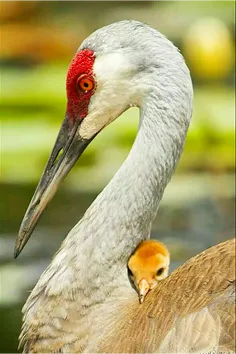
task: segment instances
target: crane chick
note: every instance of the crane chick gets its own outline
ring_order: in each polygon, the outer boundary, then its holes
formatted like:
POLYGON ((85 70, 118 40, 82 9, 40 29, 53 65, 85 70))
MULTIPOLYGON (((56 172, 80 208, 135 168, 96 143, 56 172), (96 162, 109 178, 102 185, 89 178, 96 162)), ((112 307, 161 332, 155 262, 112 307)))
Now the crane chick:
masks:
POLYGON ((128 273, 129 277, 137 291, 138 291, 140 304, 144 302, 145 297, 149 291, 155 288, 158 282, 168 276, 168 270, 170 261, 170 257, 169 252, 165 245, 159 241, 151 240, 147 240, 140 243, 128 260, 128 273))

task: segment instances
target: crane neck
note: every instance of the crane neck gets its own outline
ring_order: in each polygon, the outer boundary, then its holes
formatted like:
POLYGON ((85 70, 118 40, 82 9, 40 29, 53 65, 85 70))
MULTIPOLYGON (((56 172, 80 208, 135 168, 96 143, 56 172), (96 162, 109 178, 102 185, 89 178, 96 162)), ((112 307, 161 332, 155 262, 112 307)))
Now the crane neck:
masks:
POLYGON ((140 107, 140 120, 138 133, 132 148, 126 160, 119 170, 88 211, 88 214, 97 215, 96 227, 100 228, 104 230, 102 238, 107 239, 106 250, 110 242, 117 253, 122 254, 126 263, 128 257, 140 241, 149 237, 152 223, 157 211, 166 186, 170 179, 174 171, 182 152, 189 124, 189 120, 179 118, 176 114, 178 107, 168 107, 168 103, 159 106, 156 91, 149 94, 148 100, 140 107), (118 250, 120 246, 120 252, 118 250))

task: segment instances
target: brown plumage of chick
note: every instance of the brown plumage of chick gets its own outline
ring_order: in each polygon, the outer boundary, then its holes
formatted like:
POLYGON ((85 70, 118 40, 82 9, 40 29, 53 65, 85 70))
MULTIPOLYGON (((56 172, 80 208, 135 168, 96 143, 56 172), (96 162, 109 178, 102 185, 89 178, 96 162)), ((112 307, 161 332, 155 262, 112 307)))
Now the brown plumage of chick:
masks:
POLYGON ((144 301, 145 297, 150 290, 154 289, 158 282, 168 276, 168 270, 170 261, 170 257, 169 252, 165 245, 159 241, 153 240, 147 240, 140 243, 134 251, 130 257, 128 261, 128 273, 129 277, 139 294, 139 300, 141 304, 144 301))

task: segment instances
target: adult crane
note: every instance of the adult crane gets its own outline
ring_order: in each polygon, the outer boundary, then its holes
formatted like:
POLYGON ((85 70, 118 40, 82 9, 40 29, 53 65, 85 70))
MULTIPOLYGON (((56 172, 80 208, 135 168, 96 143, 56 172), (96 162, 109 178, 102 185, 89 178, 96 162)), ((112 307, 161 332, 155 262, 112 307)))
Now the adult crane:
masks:
POLYGON ((114 177, 85 213, 83 217, 67 236, 59 250, 31 293, 24 307, 24 321, 20 339, 25 352, 75 352, 104 352, 125 353, 234 351, 234 241, 230 240, 214 247, 191 259, 160 283, 150 294, 141 306, 137 300, 137 295, 130 285, 127 275, 127 260, 139 243, 149 237, 152 223, 165 188, 181 155, 191 117, 193 92, 189 71, 180 52, 165 36, 147 25, 136 21, 121 21, 99 29, 84 41, 69 66, 66 83, 68 101, 65 118, 45 169, 22 223, 16 244, 15 257, 19 254, 29 238, 42 212, 55 193, 62 181, 84 150, 96 135, 130 106, 138 106, 140 110, 140 121, 138 134, 128 157, 114 177))

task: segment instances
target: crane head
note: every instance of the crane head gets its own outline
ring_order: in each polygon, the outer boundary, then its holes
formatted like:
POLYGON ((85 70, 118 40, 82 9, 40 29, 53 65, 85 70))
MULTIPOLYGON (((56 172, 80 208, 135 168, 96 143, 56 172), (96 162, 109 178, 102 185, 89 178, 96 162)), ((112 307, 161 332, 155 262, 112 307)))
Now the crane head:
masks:
POLYGON ((99 132, 109 124, 131 105, 139 105, 140 98, 145 92, 145 88, 140 89, 140 78, 137 80, 138 73, 140 72, 139 67, 131 59, 131 52, 121 49, 105 53, 102 51, 96 51, 87 47, 79 49, 71 62, 68 71, 66 80, 67 102, 65 117, 43 174, 22 222, 15 246, 15 257, 17 257, 27 242, 33 231, 41 214, 56 192, 61 182, 66 176, 84 150, 99 132))

